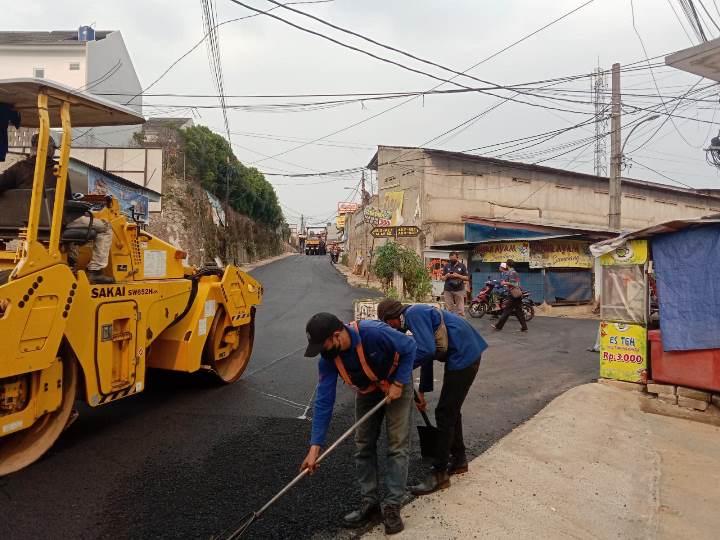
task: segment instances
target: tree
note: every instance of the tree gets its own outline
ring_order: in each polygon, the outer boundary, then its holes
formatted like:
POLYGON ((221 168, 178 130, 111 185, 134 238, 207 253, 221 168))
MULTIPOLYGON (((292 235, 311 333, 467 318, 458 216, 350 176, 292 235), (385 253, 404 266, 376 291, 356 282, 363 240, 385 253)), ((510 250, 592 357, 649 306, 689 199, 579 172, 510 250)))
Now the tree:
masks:
MULTIPOLYGON (((375 261, 373 265, 373 270, 376 276, 382 281, 386 294, 390 290, 394 274, 400 275, 403 280, 403 286, 406 296, 416 301, 424 301, 433 288, 422 258, 413 250, 396 242, 389 242, 375 250, 375 261)), ((403 291, 396 291, 402 297, 403 291)))
POLYGON ((221 200, 226 200, 226 180, 229 185, 229 204, 234 210, 270 227, 275 228, 284 223, 283 215, 274 189, 261 172, 254 168, 244 166, 235 156, 228 141, 205 126, 193 126, 180 131, 186 157, 186 163, 191 175, 201 182, 203 187, 215 195, 221 200))

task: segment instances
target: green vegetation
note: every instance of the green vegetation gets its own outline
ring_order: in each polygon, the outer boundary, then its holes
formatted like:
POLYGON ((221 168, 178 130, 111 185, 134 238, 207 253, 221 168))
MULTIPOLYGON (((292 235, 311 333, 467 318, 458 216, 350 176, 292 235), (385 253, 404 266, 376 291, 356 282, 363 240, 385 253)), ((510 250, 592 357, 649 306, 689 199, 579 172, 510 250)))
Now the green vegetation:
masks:
POLYGON ((394 273, 402 276, 405 295, 415 301, 424 301, 433 288, 422 258, 413 250, 395 242, 389 242, 375 250, 375 261, 373 265, 373 271, 383 284, 385 294, 401 296, 391 285, 394 273))
POLYGON ((287 228, 273 187, 257 169, 244 166, 235 156, 228 141, 220 135, 214 133, 205 126, 195 126, 180 131, 189 174, 201 182, 203 187, 224 201, 226 196, 226 177, 229 184, 229 205, 236 211, 272 228, 283 226, 287 228))

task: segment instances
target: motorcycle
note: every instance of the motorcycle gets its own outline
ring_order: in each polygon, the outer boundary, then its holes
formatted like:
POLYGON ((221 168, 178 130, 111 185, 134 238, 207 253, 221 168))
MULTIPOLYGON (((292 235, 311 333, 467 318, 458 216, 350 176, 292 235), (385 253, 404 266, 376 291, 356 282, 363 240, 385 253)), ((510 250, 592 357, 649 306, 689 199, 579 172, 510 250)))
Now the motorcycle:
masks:
MULTIPOLYGON (((483 288, 470 303, 468 307, 468 312, 471 317, 476 318, 482 318, 485 314, 499 315, 510 300, 508 292, 500 293, 497 296, 492 294, 494 289, 500 286, 498 280, 487 280, 483 288), (499 303, 495 297, 499 297, 499 303)), ((526 321, 530 321, 534 316, 534 303, 531 298, 529 291, 522 291, 522 307, 526 321)))

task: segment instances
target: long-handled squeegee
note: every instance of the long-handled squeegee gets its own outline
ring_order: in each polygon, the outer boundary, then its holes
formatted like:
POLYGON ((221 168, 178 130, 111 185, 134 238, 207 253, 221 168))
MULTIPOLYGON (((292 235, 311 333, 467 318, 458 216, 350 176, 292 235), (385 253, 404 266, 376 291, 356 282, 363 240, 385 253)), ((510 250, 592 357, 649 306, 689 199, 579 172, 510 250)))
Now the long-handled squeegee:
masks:
MULTIPOLYGON (((308 474, 308 469, 304 469, 291 481, 271 499, 257 511, 249 513, 243 517, 238 526, 232 533, 227 536, 223 535, 219 537, 228 540, 232 540, 240 538, 245 534, 253 522, 260 518, 268 508, 276 502, 293 487, 304 477, 308 474)), ((361 425, 386 404, 387 397, 377 404, 346 431, 329 447, 321 454, 317 460, 318 465, 322 461, 332 452, 361 425)))

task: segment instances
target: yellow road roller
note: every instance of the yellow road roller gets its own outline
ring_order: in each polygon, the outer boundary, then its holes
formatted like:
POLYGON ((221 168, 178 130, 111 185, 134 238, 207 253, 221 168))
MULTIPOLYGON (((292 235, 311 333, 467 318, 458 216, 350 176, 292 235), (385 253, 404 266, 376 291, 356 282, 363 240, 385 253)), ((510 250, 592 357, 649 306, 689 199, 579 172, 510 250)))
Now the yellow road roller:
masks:
POLYGON ((91 195, 75 200, 66 198, 72 127, 132 125, 145 121, 132 109, 47 81, 36 79, 0 80, 0 106, 7 117, 18 119, 21 126, 39 130, 37 153, 31 187, 4 190, 0 198, 0 476, 30 465, 51 447, 74 416, 74 403, 80 399, 94 408, 144 391, 147 367, 184 372, 211 371, 223 383, 232 383, 240 377, 248 364, 253 348, 255 310, 262 300, 262 285, 234 266, 195 268, 184 263, 186 253, 146 232, 135 218, 124 214, 113 197, 91 195), (102 284, 88 278, 88 267, 95 228, 67 228, 68 214, 88 216, 87 223, 102 219, 112 228, 112 242, 102 284), (50 174, 46 169, 50 128, 62 128, 58 160, 50 174))

